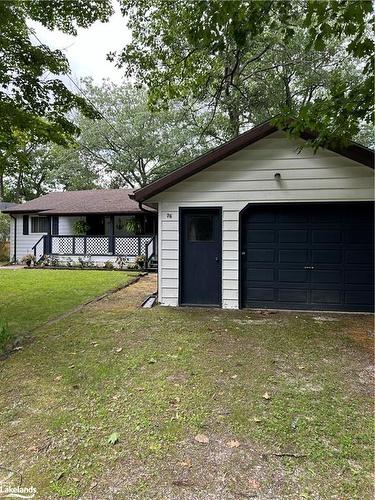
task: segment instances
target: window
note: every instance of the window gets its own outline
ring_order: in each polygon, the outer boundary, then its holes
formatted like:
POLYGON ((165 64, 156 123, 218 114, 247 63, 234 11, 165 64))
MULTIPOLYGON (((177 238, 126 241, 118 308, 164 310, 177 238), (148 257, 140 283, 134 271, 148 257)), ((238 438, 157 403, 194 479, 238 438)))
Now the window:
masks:
POLYGON ((188 220, 188 241, 213 241, 213 215, 205 215, 203 216, 190 216, 188 220))
POLYGON ((34 233, 48 233, 49 231, 49 218, 47 217, 31 217, 31 232, 34 233))

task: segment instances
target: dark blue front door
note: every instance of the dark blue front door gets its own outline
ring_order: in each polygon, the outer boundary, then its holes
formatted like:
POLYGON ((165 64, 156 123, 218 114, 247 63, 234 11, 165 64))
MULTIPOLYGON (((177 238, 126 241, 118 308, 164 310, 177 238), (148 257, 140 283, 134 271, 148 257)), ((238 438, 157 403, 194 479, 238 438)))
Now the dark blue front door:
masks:
POLYGON ((180 223, 180 305, 221 306, 221 209, 182 209, 180 223))
POLYGON ((372 311, 374 307, 374 218, 373 203, 338 203, 312 204, 292 204, 260 206, 251 205, 242 217, 241 242, 241 291, 243 307, 262 307, 273 308, 360 311, 372 311))

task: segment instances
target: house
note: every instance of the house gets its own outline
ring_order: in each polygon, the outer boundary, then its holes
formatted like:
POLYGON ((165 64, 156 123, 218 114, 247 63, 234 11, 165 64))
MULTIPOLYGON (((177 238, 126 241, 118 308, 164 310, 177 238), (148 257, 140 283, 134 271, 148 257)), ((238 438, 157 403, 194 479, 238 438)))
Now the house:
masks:
POLYGON ((303 133, 300 139, 291 139, 268 122, 247 132, 135 192, 130 196, 139 203, 146 203, 158 209, 158 301, 165 306, 210 306, 234 309, 243 307, 312 310, 353 311, 373 311, 374 303, 373 263, 374 191, 374 152, 355 143, 343 150, 321 149, 314 154, 313 148, 300 148, 311 134, 303 133))
POLYGON ((77 262, 79 257, 86 256, 90 257, 94 263, 100 264, 123 257, 130 262, 140 255, 144 255, 149 266, 156 258, 156 240, 157 218, 155 210, 142 206, 128 196, 134 192, 129 189, 110 189, 106 190, 95 190, 56 192, 50 193, 25 203, 10 207, 3 211, 12 216, 11 233, 11 255, 14 261, 19 261, 24 255, 32 253, 38 262, 46 255, 57 256, 61 263, 69 258, 77 262))

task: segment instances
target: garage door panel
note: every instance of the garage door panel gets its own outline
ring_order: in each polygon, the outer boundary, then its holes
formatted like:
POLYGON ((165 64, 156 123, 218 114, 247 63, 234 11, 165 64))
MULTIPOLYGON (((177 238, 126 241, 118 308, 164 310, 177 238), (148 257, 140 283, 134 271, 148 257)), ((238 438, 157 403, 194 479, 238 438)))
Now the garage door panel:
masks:
POLYGON ((274 243, 276 237, 275 233, 272 229, 270 230, 254 229, 249 232, 249 243, 274 243))
POLYGON ((313 270, 315 271, 311 273, 311 282, 315 284, 340 284, 340 283, 342 279, 342 272, 339 270, 313 270))
POLYGON ((340 291, 336 290, 318 289, 311 289, 311 304, 330 304, 339 305, 341 301, 341 295, 340 291))
POLYGON ((274 289, 272 288, 260 288, 252 287, 248 289, 247 293, 247 297, 249 300, 258 301, 274 301, 275 297, 274 296, 274 289))
POLYGON ((252 215, 251 224, 258 223, 274 223, 276 219, 276 214, 272 211, 265 209, 266 210, 259 209, 257 212, 252 215))
POLYGON ((359 230, 350 228, 344 230, 344 242, 348 244, 359 245, 363 244, 367 245, 371 245, 373 241, 374 237, 373 231, 372 231, 367 228, 363 228, 359 230))
POLYGON ((362 264, 371 263, 373 259, 373 253, 369 250, 360 249, 358 250, 353 250, 351 249, 346 251, 345 256, 345 263, 348 264, 362 264))
POLYGON ((266 249, 261 248, 257 249, 247 250, 247 261, 251 263, 252 262, 266 262, 273 263, 275 254, 274 250, 270 249, 266 249))
POLYGON ((308 277, 308 274, 306 270, 300 269, 279 269, 277 275, 278 277, 278 281, 282 283, 285 282, 289 282, 294 283, 296 282, 305 283, 308 277))
POLYGON ((279 289, 278 298, 280 302, 298 303, 302 304, 307 302, 308 300, 308 292, 306 289, 302 288, 301 289, 295 288, 281 288, 279 289))
POLYGON ((338 230, 330 229, 325 230, 317 229, 312 229, 312 243, 341 243, 342 232, 338 230))
POLYGON ((306 243, 308 240, 308 231, 302 229, 300 230, 296 230, 288 229, 286 230, 280 230, 278 235, 279 237, 279 243, 306 243))
POLYGON ((335 249, 313 249, 311 254, 312 256, 311 260, 312 264, 341 264, 343 259, 342 252, 341 248, 335 249))
POLYGON ((373 310, 373 205, 369 203, 333 203, 315 204, 269 205, 264 208, 255 206, 250 208, 242 220, 242 251, 241 270, 242 282, 241 286, 242 304, 246 307, 292 308, 309 309, 367 311, 373 310))
POLYGON ((345 271, 345 284, 350 285, 368 285, 371 280, 371 275, 372 271, 373 270, 369 269, 364 270, 358 269, 354 270, 351 270, 345 271))
POLYGON ((294 211, 296 210, 286 208, 284 211, 279 213, 277 219, 278 222, 282 224, 298 223, 300 224, 307 223, 308 221, 308 215, 302 210, 299 212, 294 211))
POLYGON ((374 296, 373 291, 357 291, 353 290, 345 293, 345 303, 348 305, 365 305, 372 306, 374 302, 374 296))
POLYGON ((308 252, 306 248, 302 249, 281 249, 279 252, 279 262, 282 263, 302 263, 306 262, 307 258, 308 252))
POLYGON ((273 282, 275 279, 274 274, 275 274, 273 266, 272 268, 266 268, 256 269, 248 268, 246 272, 246 279, 255 282, 259 281, 260 282, 273 282))

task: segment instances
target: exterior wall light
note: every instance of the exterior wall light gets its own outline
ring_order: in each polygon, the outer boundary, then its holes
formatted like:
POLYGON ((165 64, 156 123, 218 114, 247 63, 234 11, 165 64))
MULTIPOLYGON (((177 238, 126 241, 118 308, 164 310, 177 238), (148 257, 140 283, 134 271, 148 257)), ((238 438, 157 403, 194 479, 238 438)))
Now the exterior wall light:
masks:
POLYGON ((278 172, 277 171, 274 175, 275 180, 279 181, 280 179, 281 181, 281 174, 278 172))

